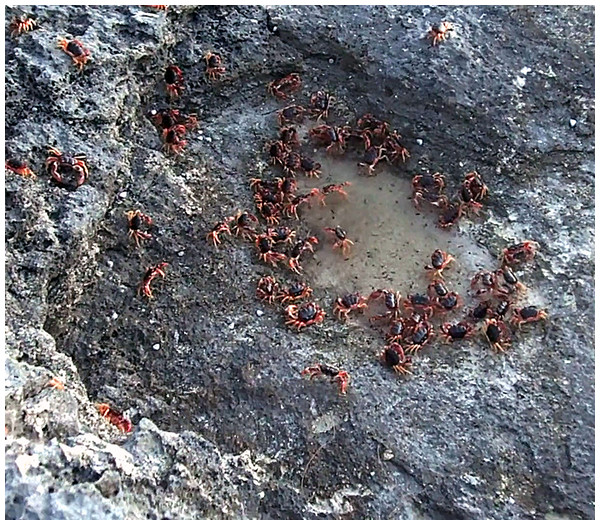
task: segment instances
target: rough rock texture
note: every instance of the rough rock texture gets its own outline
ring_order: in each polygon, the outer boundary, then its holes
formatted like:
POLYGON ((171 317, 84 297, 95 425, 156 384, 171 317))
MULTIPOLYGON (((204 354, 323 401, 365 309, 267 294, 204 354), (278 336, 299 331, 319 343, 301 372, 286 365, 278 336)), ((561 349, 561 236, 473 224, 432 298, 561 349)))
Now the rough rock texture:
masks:
MULTIPOLYGON (((165 13, 139 7, 47 7, 7 8, 7 20, 24 11, 38 20, 40 29, 6 42, 6 154, 28 157, 39 178, 33 181, 6 173, 6 518, 517 518, 594 517, 594 304, 594 15, 592 7, 408 8, 380 7, 175 7, 165 13), (526 280, 550 313, 550 322, 530 328, 505 356, 494 356, 477 341, 453 350, 433 345, 409 380, 394 380, 374 358, 381 345, 375 334, 353 330, 332 321, 298 335, 283 328, 280 315, 255 302, 254 285, 264 269, 248 246, 236 242, 220 252, 210 248, 203 236, 221 216, 252 206, 247 178, 269 172, 261 148, 274 134, 273 112, 282 106, 265 92, 266 83, 294 70, 303 74, 305 94, 323 86, 334 92, 349 119, 368 110, 390 121, 404 136, 413 156, 397 175, 408 178, 418 170, 442 170, 455 185, 469 165, 482 172, 492 190, 485 219, 464 228, 495 256, 509 243, 532 237, 542 246, 526 280), (201 123, 181 157, 166 156, 146 111, 166 103, 161 81, 164 68, 174 62, 186 72, 186 89, 178 106, 199 115, 201 123), (73 193, 50 184, 43 168, 46 145, 89 156, 90 181, 73 193), (318 359, 342 364, 353 376, 348 397, 341 398, 330 384, 302 382, 298 371, 318 359), (133 250, 124 226, 124 212, 139 207, 150 212, 159 229, 142 250, 133 250), (152 302, 135 295, 144 268, 163 259, 171 265, 152 302), (81 74, 56 46, 58 37, 79 37, 92 50, 92 60, 81 74), (133 419, 135 432, 125 437, 98 416, 93 403, 108 402, 133 419), (201 57, 208 49, 222 53, 230 73, 215 87, 204 81, 201 57), (434 49, 422 38, 432 23, 447 19, 456 25, 454 36, 434 49), (44 388, 51 376, 65 381, 65 391, 44 388)), ((317 298, 330 305, 336 291, 316 290, 317 298)))

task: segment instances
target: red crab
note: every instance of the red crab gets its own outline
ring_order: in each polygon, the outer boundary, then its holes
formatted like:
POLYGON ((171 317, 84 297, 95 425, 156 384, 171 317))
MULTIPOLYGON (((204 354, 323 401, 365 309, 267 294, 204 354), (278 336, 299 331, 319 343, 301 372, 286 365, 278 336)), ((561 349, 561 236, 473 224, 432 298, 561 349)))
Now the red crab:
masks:
POLYGON ((300 145, 297 129, 291 126, 287 126, 280 129, 280 141, 285 144, 288 148, 297 149, 300 145))
POLYGON ((282 165, 284 173, 291 177, 295 177, 296 172, 300 170, 302 165, 302 159, 299 153, 295 152, 290 152, 285 155, 282 165))
POLYGON ((155 8, 154 9, 166 11, 168 9, 168 5, 149 5, 145 7, 155 8))
POLYGON ((323 376, 331 378, 331 382, 335 382, 339 384, 341 396, 346 394, 346 393, 350 377, 346 371, 340 370, 329 365, 319 363, 304 369, 301 373, 302 376, 309 375, 309 379, 314 379, 312 378, 323 376))
POLYGON ((455 260, 453 256, 437 248, 432 254, 431 259, 431 265, 426 265, 424 269, 432 271, 432 276, 436 276, 442 279, 442 272, 451 262, 455 260))
POLYGON ((410 157, 409 151, 404 147, 400 141, 401 137, 397 132, 393 131, 384 141, 382 146, 385 151, 385 156, 390 162, 395 163, 399 161, 406 162, 406 159, 410 157))
POLYGON ((523 293, 527 291, 527 287, 521 282, 510 267, 505 266, 495 272, 497 277, 502 277, 505 286, 499 287, 499 293, 507 295, 515 293, 519 294, 523 293))
POLYGON ((216 248, 222 242, 219 237, 221 235, 231 235, 231 232, 229 224, 233 219, 233 217, 228 217, 228 218, 216 224, 210 232, 206 236, 206 240, 212 242, 216 248))
POLYGON ((333 245, 333 249, 339 249, 345 258, 349 255, 351 246, 354 245, 354 242, 347 238, 346 232, 341 227, 337 226, 334 228, 328 227, 324 228, 324 231, 334 235, 336 240, 333 245))
POLYGON ((495 272, 481 270, 471 279, 471 287, 475 292, 475 296, 495 295, 498 290, 498 284, 497 273, 495 272))
POLYGON ((217 54, 211 52, 207 52, 204 56, 205 64, 205 74, 209 80, 218 80, 225 74, 226 68, 222 65, 222 61, 221 57, 217 54))
POLYGON ((504 249, 502 260, 503 265, 510 265, 510 266, 527 262, 534 259, 537 249, 539 249, 539 244, 536 242, 531 240, 527 240, 504 249))
POLYGON ((49 148, 48 152, 48 156, 45 164, 55 182, 64 187, 71 186, 64 181, 65 175, 76 175, 75 188, 81 186, 87 179, 89 175, 86 163, 87 157, 83 154, 77 154, 72 157, 68 155, 63 155, 57 148, 49 148))
POLYGON ((290 105, 278 111, 277 114, 278 121, 280 126, 283 126, 289 123, 294 123, 299 124, 303 122, 306 111, 304 107, 297 105, 290 105))
POLYGON ((287 99, 290 94, 300 89, 302 83, 300 75, 297 73, 291 73, 283 78, 270 83, 267 88, 269 93, 280 99, 287 99))
POLYGON ((407 331, 407 327, 403 319, 399 319, 392 322, 388 331, 385 335, 386 342, 390 343, 400 343, 403 339, 407 331))
POLYGON ((348 126, 340 127, 333 127, 326 125, 322 125, 308 131, 311 138, 317 145, 325 147, 327 152, 336 153, 340 154, 345 152, 346 144, 346 140, 350 134, 351 130, 348 126))
POLYGON ((290 218, 293 217, 299 220, 298 213, 298 207, 303 204, 308 203, 310 208, 310 199, 314 196, 316 192, 309 192, 309 193, 296 196, 289 202, 285 205, 284 210, 285 215, 290 218))
POLYGON ((58 44, 58 47, 71 57, 74 63, 82 70, 85 65, 89 60, 91 54, 89 50, 85 48, 82 42, 78 39, 74 39, 70 41, 66 39, 61 39, 58 44))
POLYGON ((287 259, 285 254, 273 251, 274 243, 268 235, 262 234, 256 237, 255 244, 259 251, 259 258, 265 262, 273 266, 277 266, 278 263, 287 259))
POLYGON ((271 304, 275 301, 279 292, 279 285, 274 278, 269 276, 265 276, 260 279, 257 286, 256 294, 259 299, 267 302, 271 304))
POLYGON ((28 167, 27 162, 21 159, 13 158, 9 159, 5 162, 5 168, 19 175, 31 178, 35 180, 36 176, 32 170, 28 167))
POLYGON ((396 321, 401 317, 401 304, 402 298, 400 293, 392 290, 378 289, 370 294, 368 301, 376 300, 383 296, 384 300, 384 303, 387 310, 385 314, 374 316, 370 318, 371 322, 383 319, 387 320, 396 321))
POLYGON ((355 293, 347 294, 337 298, 333 313, 338 316, 340 320, 348 318, 349 313, 356 310, 361 311, 368 307, 367 299, 357 292, 355 293))
POLYGON ((300 167, 306 176, 310 178, 314 177, 318 178, 320 174, 321 164, 305 156, 301 156, 301 162, 300 167))
POLYGON ((270 162, 272 164, 279 164, 282 166, 287 155, 290 151, 290 149, 285 143, 279 140, 267 143, 265 149, 269 152, 270 162))
POLYGON ((171 152, 177 155, 182 153, 187 141, 182 138, 185 134, 186 130, 185 126, 181 125, 177 125, 169 129, 165 129, 163 132, 163 140, 164 142, 163 147, 167 152, 171 152))
POLYGON ((258 220, 256 216, 246 211, 239 211, 232 219, 234 224, 230 231, 236 236, 241 237, 244 239, 253 240, 256 236, 256 232, 252 224, 258 224, 258 220))
POLYGON ((165 262, 163 262, 153 267, 149 267, 144 275, 140 288, 142 294, 151 299, 154 297, 150 286, 152 282, 156 277, 160 277, 164 278, 166 275, 164 270, 169 264, 165 262))
POLYGON ((365 150, 363 157, 363 161, 357 164, 358 166, 364 168, 364 170, 368 176, 375 176, 375 168, 379 162, 383 159, 383 147, 378 147, 372 146, 365 150))
POLYGON ((147 240, 151 239, 151 234, 146 232, 141 231, 142 226, 145 224, 150 227, 153 223, 152 219, 147 215, 143 214, 139 209, 134 211, 129 211, 125 214, 128 220, 129 236, 134 238, 137 246, 140 247, 140 240, 147 240))
POLYGON ((405 349, 407 353, 415 354, 419 351, 433 338, 434 334, 433 326, 427 320, 423 320, 415 326, 409 339, 410 345, 405 349))
POLYGON ((22 16, 14 18, 9 25, 9 29, 12 37, 18 37, 23 33, 28 32, 38 27, 37 22, 26 15, 22 15, 22 16))
POLYGON ((413 194, 413 202, 418 210, 420 207, 420 202, 423 201, 427 202, 432 205, 440 208, 445 206, 449 203, 447 197, 441 193, 445 185, 444 176, 439 173, 435 173, 432 175, 417 175, 412 178, 413 194))
POLYGON ((504 299, 497 302, 496 306, 491 311, 491 316, 495 318, 500 319, 504 318, 507 313, 512 305, 510 301, 504 299))
POLYGON ((432 299, 439 298, 446 296, 449 292, 443 280, 436 279, 429 284, 427 290, 428 294, 432 299))
POLYGON ((167 109, 155 110, 150 111, 150 118, 156 126, 160 128, 164 135, 164 131, 179 125, 183 125, 187 131, 196 128, 198 125, 197 115, 195 114, 185 115, 178 110, 174 109, 167 109))
POLYGON ((466 321, 462 321, 456 324, 448 323, 444 323, 441 328, 441 334, 446 342, 452 342, 465 339, 470 337, 474 331, 474 327, 466 321))
POLYGON ((317 121, 328 118, 328 112, 332 105, 336 101, 334 97, 328 93, 324 91, 318 91, 312 94, 310 100, 310 107, 309 111, 312 117, 316 117, 317 121))
POLYGON ((438 223, 439 228, 449 228, 456 224, 461 217, 463 216, 465 209, 462 204, 457 202, 458 203, 448 203, 442 207, 442 212, 439 216, 438 223))
POLYGON ((116 426, 119 430, 123 432, 128 433, 132 431, 133 427, 132 423, 119 412, 111 408, 107 403, 101 403, 96 405, 97 409, 101 416, 108 420, 112 425, 116 426))
POLYGON ((320 189, 316 188, 317 191, 314 192, 315 196, 317 196, 321 205, 325 206, 326 204, 325 200, 326 196, 333 193, 337 193, 345 198, 349 197, 347 193, 343 188, 347 186, 351 185, 351 182, 347 181, 340 184, 331 184, 327 185, 320 189))
POLYGON ((180 96, 184 88, 183 83, 184 79, 182 70, 177 66, 173 65, 167 67, 164 74, 164 80, 166 85, 166 89, 168 93, 171 97, 176 98, 180 96))
POLYGON ((364 141, 365 149, 367 149, 373 146, 382 146, 389 135, 389 123, 376 118, 371 114, 364 114, 357 122, 357 127, 360 138, 364 141))
POLYGON ((469 312, 469 317, 476 321, 480 321, 492 315, 492 311, 490 309, 488 301, 484 301, 471 310, 469 312))
POLYGON ((311 236, 304 239, 298 240, 294 245, 291 251, 288 261, 288 265, 291 270, 299 275, 302 271, 302 268, 299 263, 299 259, 304 252, 307 251, 314 253, 313 245, 318 244, 318 240, 315 236, 311 236))
POLYGON ((416 293, 410 295, 404 300, 403 305, 405 310, 410 313, 413 312, 420 313, 427 318, 432 316, 434 311, 434 304, 428 295, 416 293))
POLYGON ((312 302, 301 306, 295 305, 289 305, 285 310, 287 318, 286 325, 290 325, 294 327, 299 331, 304 328, 313 324, 320 324, 325 317, 325 313, 316 303, 312 302))
POLYGON ((411 374, 410 369, 412 366, 412 357, 405 355, 404 350, 400 344, 395 342, 385 347, 380 357, 382 363, 392 368, 397 374, 411 374))
POLYGON ((482 329, 485 336, 492 349, 499 352, 504 352, 511 346, 511 339, 509 330, 503 321, 496 319, 486 319, 482 329))
POLYGON ((437 25, 433 25, 427 35, 427 38, 432 40, 432 46, 434 46, 445 40, 449 37, 449 32, 454 30, 451 22, 443 21, 437 25))
POLYGON ((293 302, 298 300, 307 299, 310 297, 313 291, 311 288, 304 283, 298 281, 293 284, 286 290, 281 291, 276 298, 283 304, 287 302, 293 302))
POLYGON ((267 234, 271 240, 275 243, 286 243, 292 244, 296 235, 295 231, 288 227, 283 226, 279 226, 275 228, 267 228, 267 234))
POLYGON ((441 314, 445 314, 449 312, 453 311, 461 307, 463 303, 461 297, 455 292, 450 292, 445 295, 441 297, 437 297, 435 300, 434 305, 441 314))
POLYGON ((476 172, 467 173, 463 182, 462 187, 468 189, 472 197, 475 201, 480 202, 487 196, 488 192, 488 188, 483 182, 480 175, 476 172))
POLYGON ((544 320, 548 318, 547 312, 541 310, 534 306, 528 306, 523 308, 515 310, 512 317, 510 323, 520 328, 523 324, 535 322, 539 320, 544 320))

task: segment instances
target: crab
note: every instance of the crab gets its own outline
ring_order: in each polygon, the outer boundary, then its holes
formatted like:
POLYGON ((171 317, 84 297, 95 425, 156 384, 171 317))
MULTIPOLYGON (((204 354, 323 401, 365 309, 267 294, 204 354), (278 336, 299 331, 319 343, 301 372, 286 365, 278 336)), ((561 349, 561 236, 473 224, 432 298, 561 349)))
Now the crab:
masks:
POLYGON ((436 297, 434 305, 440 313, 445 314, 461 307, 463 303, 461 297, 455 292, 450 292, 442 297, 436 297))
POLYGON ((401 160, 406 163, 406 159, 410 157, 409 151, 402 145, 400 141, 401 137, 396 131, 392 131, 389 135, 384 141, 382 146, 385 152, 385 158, 387 158, 389 162, 396 163, 401 160))
POLYGON ((486 319, 487 316, 493 315, 488 301, 484 301, 471 310, 469 312, 469 317, 476 322, 486 319))
POLYGON ((448 323, 444 323, 441 328, 441 334, 446 342, 452 342, 465 339, 471 336, 474 330, 474 326, 464 320, 456 324, 448 323))
POLYGON ((246 211, 240 211, 232 218, 233 226, 231 229, 233 235, 249 240, 253 240, 256 236, 256 231, 252 225, 258 223, 258 220, 256 216, 246 211))
POLYGON ((61 39, 58 44, 58 48, 62 49, 66 54, 70 56, 77 67, 81 70, 89 60, 91 53, 80 40, 74 39, 70 41, 66 39, 61 39))
POLYGON ((283 261, 287 258, 285 254, 273 251, 274 243, 268 235, 262 234, 256 237, 255 242, 256 247, 259 249, 259 258, 265 262, 271 265, 276 267, 279 262, 283 261))
POLYGON ((346 145, 346 140, 350 134, 351 130, 348 126, 340 127, 333 127, 326 125, 322 125, 309 130, 309 136, 317 145, 325 147, 327 152, 340 154, 345 152, 346 145))
POLYGON ((198 125, 198 120, 196 114, 185 115, 178 110, 168 108, 170 109, 151 110, 149 116, 153 123, 162 130, 164 135, 164 131, 179 125, 183 125, 186 131, 196 128, 198 125))
POLYGON ((318 178, 320 174, 321 164, 305 156, 301 156, 301 160, 300 167, 304 173, 306 177, 312 178, 313 177, 318 178))
POLYGON ((310 107, 309 112, 311 116, 316 117, 317 121, 327 119, 329 110, 335 101, 334 97, 328 93, 324 91, 318 91, 312 94, 310 100, 310 107))
POLYGON ((5 168, 15 173, 24 177, 35 179, 36 177, 35 173, 28 167, 27 162, 21 159, 17 158, 10 158, 5 163, 5 168))
POLYGON ((424 266, 426 270, 431 270, 432 276, 436 276, 442 279, 442 272, 451 262, 455 260, 453 256, 437 248, 431 255, 431 265, 424 266))
POLYGON ((433 299, 442 297, 446 296, 449 292, 443 280, 436 279, 429 284, 427 290, 428 295, 433 299))
POLYGON ((307 299, 310 297, 313 291, 311 288, 304 283, 297 281, 290 286, 287 290, 283 290, 278 294, 276 298, 283 304, 287 302, 293 302, 298 300, 307 299))
POLYGON ((456 224, 463 215, 465 211, 464 206, 460 203, 446 203, 442 208, 442 212, 439 216, 438 223, 439 228, 449 228, 456 224))
POLYGON ((297 129, 292 126, 287 126, 280 129, 280 138, 279 140, 289 148, 293 149, 297 149, 300 145, 297 129))
POLYGON ((368 149, 373 146, 382 146, 385 141, 389 136, 389 123, 376 118, 371 114, 364 114, 357 122, 358 136, 364 141, 365 149, 368 149))
POLYGON ((304 328, 314 324, 320 324, 324 319, 326 314, 316 303, 313 302, 307 303, 301 306, 295 305, 290 305, 286 307, 285 311, 287 318, 286 325, 290 325, 294 327, 299 331, 304 328))
POLYGON ((514 325, 519 328, 524 324, 535 322, 540 320, 544 320, 548 318, 548 314, 543 310, 538 309, 536 306, 528 306, 515 310, 511 318, 510 323, 514 325))
POLYGON ((302 268, 299 263, 299 259, 304 252, 307 251, 314 253, 313 245, 318 245, 318 239, 312 235, 308 237, 297 241, 292 248, 288 261, 288 265, 291 270, 299 275, 302 271, 302 268))
POLYGON ((357 292, 355 293, 346 294, 341 297, 337 298, 334 309, 334 313, 338 316, 340 320, 347 319, 350 312, 355 311, 361 311, 368 307, 367 299, 357 292))
POLYGON ((148 7, 153 8, 158 10, 167 11, 168 7, 168 5, 149 5, 145 7, 148 7))
POLYGON ((292 244, 294 239, 296 235, 295 231, 288 227, 283 226, 279 226, 275 228, 267 228, 267 234, 271 240, 275 243, 286 243, 292 244))
POLYGON ((432 175, 427 174, 414 176, 412 180, 413 192, 413 202, 418 210, 419 210, 421 201, 425 201, 437 207, 443 207, 448 204, 448 200, 446 196, 441 193, 445 185, 444 176, 440 173, 437 172, 432 175))
POLYGON ((423 315, 427 318, 432 316, 434 312, 434 304, 428 295, 416 293, 410 295, 404 300, 403 305, 405 310, 410 313, 413 312, 419 313, 423 315))
POLYGON ((167 152, 171 152, 177 155, 182 153, 187 141, 182 138, 186 131, 185 126, 181 125, 177 125, 171 128, 163 130, 163 149, 167 151, 167 152))
POLYGON ((205 64, 205 74, 209 80, 218 80, 225 74, 226 68, 222 64, 222 60, 220 55, 211 52, 207 52, 204 56, 205 64))
POLYGON ((302 83, 300 75, 297 73, 292 73, 282 78, 270 83, 267 88, 268 92, 277 98, 285 100, 294 92, 301 88, 302 83))
POLYGON ((284 212, 286 216, 290 218, 293 217, 299 220, 298 213, 298 207, 302 204, 309 203, 310 208, 310 201, 314 194, 312 191, 308 193, 296 196, 287 203, 284 208, 284 212))
POLYGON ((280 126, 283 126, 289 123, 293 123, 300 124, 304 121, 306 110, 304 107, 297 105, 290 105, 278 111, 277 114, 278 121, 280 126))
POLYGON ((494 318, 501 319, 505 317, 509 310, 512 305, 510 301, 504 299, 497 302, 495 307, 492 311, 492 315, 494 318))
POLYGON ((400 343, 403 339, 406 334, 406 325, 403 319, 399 319, 392 322, 388 331, 385 335, 386 342, 390 343, 390 344, 395 342, 400 343))
POLYGON ((115 426, 121 431, 127 433, 131 432, 133 428, 131 421, 130 421, 119 412, 112 408, 108 404, 104 403, 100 403, 96 405, 97 409, 101 416, 108 420, 111 424, 115 426))
POLYGON ((528 262, 534 259, 536 252, 539 248, 539 244, 536 242, 531 240, 527 240, 504 249, 502 257, 502 264, 511 266, 523 263, 528 262))
POLYGON ((268 151, 270 159, 270 163, 274 165, 277 164, 283 165, 284 160, 289 152, 290 152, 290 148, 286 144, 279 140, 275 141, 267 142, 265 149, 268 151))
POLYGON ((152 226, 153 222, 149 216, 144 214, 139 210, 125 212, 128 220, 129 236, 134 238, 137 246, 140 247, 140 240, 148 240, 152 237, 150 233, 141 231, 141 227, 145 224, 149 227, 152 226))
POLYGON ((495 272, 498 277, 502 277, 504 283, 504 287, 500 288, 499 291, 502 294, 508 295, 514 293, 521 294, 527 291, 527 287, 521 282, 510 267, 505 266, 495 272))
POLYGON ((262 300, 271 304, 275 301, 279 292, 279 285, 273 277, 269 276, 265 276, 260 279, 257 286, 256 293, 257 297, 262 300))
POLYGON ((282 165, 284 173, 291 177, 295 177, 296 172, 301 169, 302 161, 300 154, 296 152, 289 152, 284 156, 282 165))
POLYGON ((344 189, 344 187, 352 185, 350 181, 346 181, 339 184, 331 184, 327 185, 320 189, 316 188, 317 191, 314 192, 315 196, 317 196, 321 205, 325 207, 326 203, 325 200, 327 195, 331 194, 336 193, 340 195, 345 198, 349 197, 347 193, 344 189))
POLYGON ((76 174, 75 188, 79 188, 87 179, 89 174, 86 162, 87 159, 85 155, 80 153, 73 156, 63 155, 57 148, 49 148, 48 152, 48 156, 45 163, 47 169, 49 170, 53 180, 58 184, 67 188, 70 185, 64 181, 66 175, 76 174))
POLYGON ((45 387, 50 388, 56 389, 57 390, 61 390, 61 391, 65 389, 65 386, 63 382, 57 378, 52 378, 46 383, 45 387))
POLYGON ((142 294, 151 299, 154 297, 150 286, 152 282, 155 278, 159 276, 163 278, 166 276, 165 269, 169 264, 165 262, 162 262, 157 265, 152 267, 149 267, 144 275, 140 288, 142 294))
POLYGON ((178 66, 172 65, 166 68, 164 75, 164 79, 166 87, 167 92, 172 98, 176 98, 180 96, 184 88, 183 83, 184 79, 182 70, 178 66))
POLYGON ((474 277, 471 280, 471 287, 475 292, 475 296, 494 295, 498 289, 498 284, 497 273, 495 272, 485 271, 483 270, 476 273, 474 277))
POLYGON ((387 320, 396 321, 401 318, 401 304, 402 298, 400 293, 392 290, 382 289, 378 289, 369 295, 368 301, 376 300, 382 297, 384 298, 384 303, 387 310, 385 314, 374 316, 370 318, 371 322, 383 319, 387 320))
POLYGON ((26 15, 22 15, 22 16, 14 18, 11 22, 9 26, 10 33, 12 37, 18 37, 23 33, 28 32, 38 27, 37 22, 26 15))
POLYGON ((229 217, 222 221, 217 223, 213 228, 206 236, 206 240, 212 242, 215 248, 222 242, 219 236, 224 234, 229 235, 232 233, 229 225, 233 218, 234 217, 229 217))
POLYGON ((339 249, 345 258, 349 255, 351 246, 354 245, 354 242, 347 238, 346 232, 341 227, 337 226, 334 228, 328 227, 324 228, 324 231, 334 235, 336 240, 333 245, 333 249, 339 249))
POLYGON ((350 377, 346 371, 340 370, 329 365, 317 363, 315 365, 308 367, 301 372, 302 377, 308 375, 311 380, 316 377, 320 377, 322 376, 329 377, 331 381, 339 384, 340 392, 341 395, 345 395, 346 393, 350 377))
POLYGON ((407 353, 415 354, 419 351, 433 338, 434 334, 433 326, 427 320, 422 320, 420 323, 416 324, 408 341, 411 344, 405 349, 407 353))
POLYGON ((394 370, 397 374, 411 374, 410 369, 412 365, 412 357, 405 354, 404 350, 400 344, 395 342, 387 346, 386 346, 380 356, 380 361, 394 370))
POLYGON ((432 26, 430 30, 427 34, 427 38, 432 40, 432 46, 435 46, 449 37, 449 32, 453 31, 453 27, 451 23, 446 21, 442 21, 441 23, 432 26))
POLYGON ((463 185, 459 194, 461 201, 461 206, 464 212, 469 216, 472 211, 475 215, 479 215, 480 210, 482 209, 483 205, 475 200, 472 192, 467 186, 463 185))
POLYGON ((511 346, 511 339, 509 330, 503 321, 494 318, 490 319, 486 319, 482 330, 492 350, 503 353, 511 346))
POLYGON ((477 202, 481 202, 487 195, 489 190, 487 186, 483 182, 482 178, 477 172, 473 171, 474 172, 467 173, 461 187, 468 189, 473 199, 477 202))
POLYGON ((364 170, 368 176, 372 176, 376 175, 374 170, 378 163, 384 158, 383 153, 383 148, 379 147, 371 146, 364 153, 362 162, 358 163, 358 166, 364 168, 364 170))

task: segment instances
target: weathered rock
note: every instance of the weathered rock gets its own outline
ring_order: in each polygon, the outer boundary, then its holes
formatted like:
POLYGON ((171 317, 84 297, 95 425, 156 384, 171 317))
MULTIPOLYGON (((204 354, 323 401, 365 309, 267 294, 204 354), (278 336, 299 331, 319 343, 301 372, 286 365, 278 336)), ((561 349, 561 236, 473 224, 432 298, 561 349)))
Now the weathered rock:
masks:
MULTIPOLYGON (((6 9, 9 19, 25 10, 38 20, 41 28, 6 42, 6 154, 26 157, 39 177, 34 181, 6 173, 6 517, 10 519, 143 518, 591 518, 594 513, 593 273, 594 219, 594 53, 592 7, 175 7, 165 13, 138 6, 102 7, 40 6, 6 9), (540 254, 525 276, 534 298, 550 311, 550 322, 527 329, 505 356, 494 356, 478 341, 449 349, 436 344, 421 356, 415 376, 397 381, 373 358, 382 348, 374 334, 329 322, 299 335, 286 330, 274 308, 256 316, 255 283, 265 271, 246 244, 232 243, 213 251, 203 237, 220 218, 253 206, 247 179, 270 172, 261 149, 275 134, 274 112, 282 106, 266 94, 265 84, 294 70, 303 74, 303 95, 324 87, 337 95, 339 123, 368 111, 390 121, 405 137, 412 157, 397 175, 407 178, 422 170, 443 171, 453 186, 472 168, 482 173, 491 190, 485 219, 464 228, 495 255, 512 242, 532 237, 541 244, 540 254), (166 156, 147 111, 169 105, 162 84, 163 69, 173 63, 185 70, 185 91, 175 106, 201 119, 181 157, 166 156), (50 184, 43 167, 46 145, 89 156, 90 180, 73 193, 50 184), (302 382, 298 372, 316 360, 343 364, 353 377, 347 398, 336 396, 333 385, 302 382), (148 211, 156 224, 152 240, 136 251, 128 238, 124 212, 138 208, 148 211), (156 282, 156 300, 146 301, 135 294, 145 268, 164 260, 170 263, 165 280, 156 282), (78 37, 91 49, 92 60, 80 74, 68 56, 54 47, 61 37, 78 37), (136 430, 127 438, 98 415, 95 402, 107 402, 132 419, 136 430), (229 73, 219 85, 205 83, 202 55, 209 50, 222 54, 229 73), (432 49, 423 37, 431 24, 446 19, 456 25, 453 37, 432 49), (45 387, 52 376, 65 382, 65 391, 45 387)), ((314 290, 321 304, 332 304, 337 290, 314 290)))

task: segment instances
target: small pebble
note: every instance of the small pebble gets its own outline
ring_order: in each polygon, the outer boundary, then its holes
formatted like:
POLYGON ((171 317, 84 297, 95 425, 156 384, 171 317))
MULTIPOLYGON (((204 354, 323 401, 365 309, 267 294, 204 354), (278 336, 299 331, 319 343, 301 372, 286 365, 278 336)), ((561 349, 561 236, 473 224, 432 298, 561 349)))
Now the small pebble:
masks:
POLYGON ((115 312, 113 312, 112 316, 111 316, 113 320, 115 320, 120 316, 115 312))
POLYGON ((107 265, 109 268, 113 268, 113 264, 114 265, 113 261, 109 260, 107 261, 107 265))
POLYGON ((420 146, 423 145, 423 140, 419 138, 420 139, 416 139, 416 143, 420 146))
POLYGON ((577 123, 578 122, 574 119, 570 119, 569 123, 571 128, 575 127, 577 123))
POLYGON ((382 454, 382 458, 384 461, 388 461, 394 458, 394 455, 392 451, 388 449, 386 449, 382 454))
POLYGON ((153 347, 154 350, 159 350, 160 348, 160 344, 156 343, 158 344, 154 344, 153 347))
POLYGON ((259 309, 257 310, 256 311, 256 315, 260 317, 260 316, 264 315, 264 311, 263 311, 259 309))
POLYGON ((119 192, 119 197, 121 198, 125 198, 127 197, 127 193, 128 192, 124 191, 120 193, 119 192))
POLYGON ((333 64, 334 62, 334 60, 335 59, 331 58, 328 60, 329 64, 333 64))
POLYGON ((179 253, 178 251, 178 256, 181 257, 182 257, 186 254, 185 253, 184 251, 180 251, 179 253))

